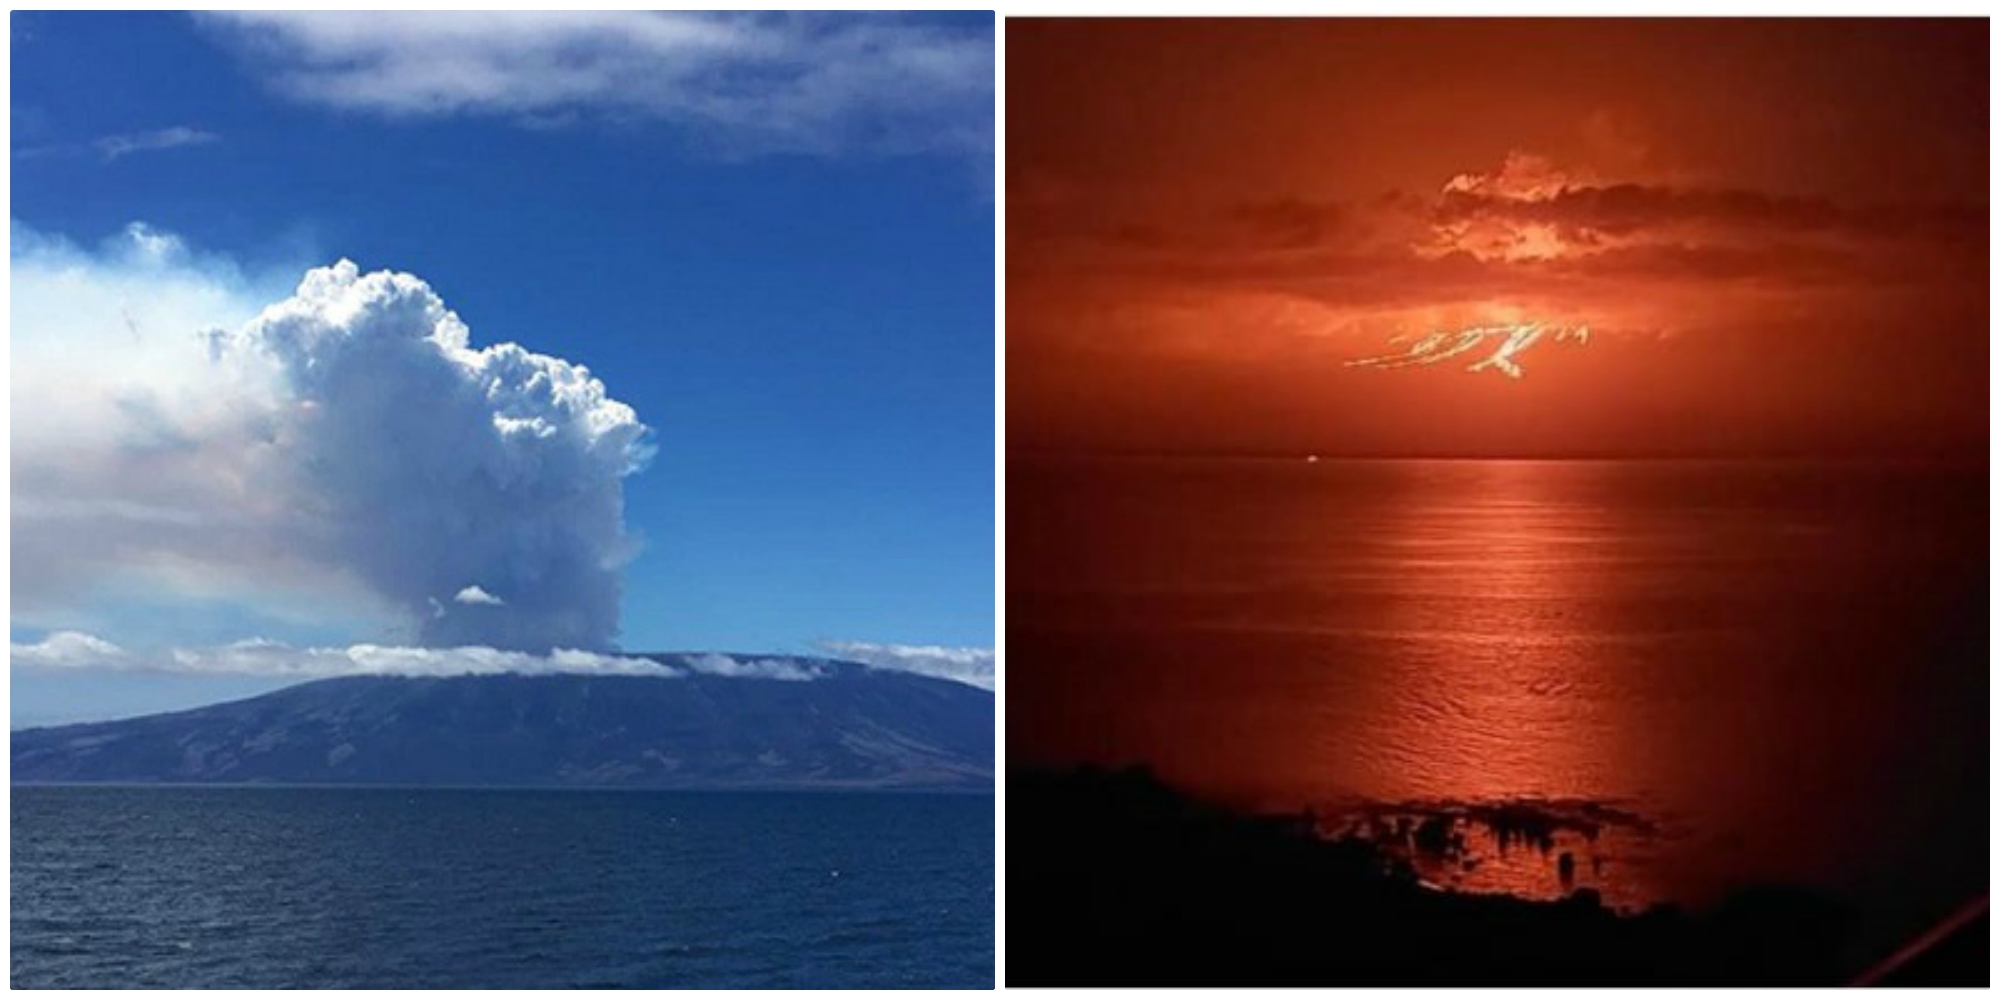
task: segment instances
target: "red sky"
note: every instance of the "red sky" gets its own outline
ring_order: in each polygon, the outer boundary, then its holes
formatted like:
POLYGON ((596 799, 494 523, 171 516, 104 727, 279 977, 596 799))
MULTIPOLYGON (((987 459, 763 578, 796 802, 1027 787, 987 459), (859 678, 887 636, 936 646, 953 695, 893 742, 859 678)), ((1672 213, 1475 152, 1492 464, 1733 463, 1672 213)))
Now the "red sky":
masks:
POLYGON ((1007 400, 1009 448, 1452 455, 1984 452, 1987 421, 1987 29, 1984 21, 1011 21, 1007 22, 1007 400), (1406 350, 1427 333, 1538 323, 1591 330, 1588 342, 1543 340, 1517 356, 1524 377, 1465 370, 1495 344, 1436 365, 1380 370, 1346 362, 1406 350))

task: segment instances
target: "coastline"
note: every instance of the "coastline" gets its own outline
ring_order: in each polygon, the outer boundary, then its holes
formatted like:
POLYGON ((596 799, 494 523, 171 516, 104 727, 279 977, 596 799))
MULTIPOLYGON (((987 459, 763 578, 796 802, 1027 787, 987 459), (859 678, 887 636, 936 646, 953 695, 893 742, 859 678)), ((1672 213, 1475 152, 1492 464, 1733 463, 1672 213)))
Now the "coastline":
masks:
MULTIPOLYGON (((1141 770, 1009 768, 1010 984, 1046 986, 1627 985, 1835 985, 1850 982, 1884 958, 1863 940, 1857 913, 1828 895, 1800 886, 1745 886, 1717 905, 1695 911, 1663 903, 1637 913, 1619 913, 1586 887, 1554 901, 1454 892, 1425 884, 1410 865, 1363 837, 1325 835, 1301 818, 1245 815, 1182 795, 1141 770)), ((1929 972, 1939 983, 1984 984, 1985 966, 1949 962, 1929 972)))

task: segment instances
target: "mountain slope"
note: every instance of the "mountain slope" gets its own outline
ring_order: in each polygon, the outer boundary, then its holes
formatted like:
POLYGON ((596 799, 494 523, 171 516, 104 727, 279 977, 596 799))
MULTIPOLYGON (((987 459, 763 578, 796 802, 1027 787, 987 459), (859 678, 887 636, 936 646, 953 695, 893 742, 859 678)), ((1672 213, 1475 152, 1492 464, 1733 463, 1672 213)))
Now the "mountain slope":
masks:
MULTIPOLYGON (((246 700, 180 712, 116 721, 17 731, 12 734, 12 780, 18 782, 324 783, 418 785, 664 787, 991 787, 994 730, 992 693, 952 682, 824 660, 795 660, 818 679, 793 681, 699 675, 661 678, 573 674, 337 678, 306 683, 246 700)), ((662 654, 651 658, 673 665, 685 658, 662 654)))

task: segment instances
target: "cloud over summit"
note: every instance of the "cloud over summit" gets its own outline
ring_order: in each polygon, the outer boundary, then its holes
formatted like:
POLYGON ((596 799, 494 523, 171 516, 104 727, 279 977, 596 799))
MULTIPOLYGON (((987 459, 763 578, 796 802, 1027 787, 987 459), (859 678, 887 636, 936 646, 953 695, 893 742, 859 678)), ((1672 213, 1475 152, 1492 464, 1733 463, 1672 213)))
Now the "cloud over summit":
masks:
POLYGON ((285 405, 279 410, 273 438, 291 453, 291 484, 314 515, 302 541, 332 558, 343 558, 364 582, 421 622, 418 639, 426 645, 492 644, 504 648, 605 647, 616 634, 621 564, 632 554, 623 529, 621 478, 644 462, 643 425, 584 368, 509 343, 473 349, 467 327, 424 282, 410 274, 363 273, 350 261, 308 272, 294 297, 268 307, 245 327, 215 339, 217 352, 254 354, 275 364, 285 405), (489 604, 492 594, 508 594, 505 615, 427 614, 433 600, 489 604), (479 580, 478 595, 467 601, 466 580, 479 580))
POLYGON ((327 593, 390 613, 422 645, 531 650, 609 648, 617 633, 621 567, 634 552, 623 526, 622 479, 647 461, 646 427, 584 367, 513 344, 474 347, 469 329, 426 283, 411 274, 363 271, 349 260, 308 271, 291 294, 258 310, 244 286, 173 254, 90 254, 31 241, 15 257, 16 400, 15 471, 14 537, 32 540, 15 554, 16 606, 53 603, 143 579, 157 589, 227 598, 266 589, 327 593))

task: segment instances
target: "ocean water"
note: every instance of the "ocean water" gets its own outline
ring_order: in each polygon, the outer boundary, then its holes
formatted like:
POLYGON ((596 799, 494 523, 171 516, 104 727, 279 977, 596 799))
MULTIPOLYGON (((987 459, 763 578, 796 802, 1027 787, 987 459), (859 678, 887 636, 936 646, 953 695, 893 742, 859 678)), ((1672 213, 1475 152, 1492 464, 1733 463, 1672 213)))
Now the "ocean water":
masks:
POLYGON ((12 789, 11 984, 14 988, 185 987, 991 987, 994 961, 993 799, 944 795, 17 786, 12 789))
POLYGON ((1422 816, 1445 814, 1464 846, 1419 865, 1427 876, 1461 889, 1550 898, 1586 886, 1628 910, 1663 902, 1703 905, 1753 883, 1804 885, 1849 901, 1896 934, 1935 919, 1987 889, 1987 470, 1915 464, 1052 459, 1009 462, 1007 519, 1008 752, 1011 763, 1144 763, 1177 785, 1259 809, 1312 809, 1329 829, 1368 830, 1403 845, 1422 816))

